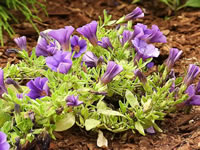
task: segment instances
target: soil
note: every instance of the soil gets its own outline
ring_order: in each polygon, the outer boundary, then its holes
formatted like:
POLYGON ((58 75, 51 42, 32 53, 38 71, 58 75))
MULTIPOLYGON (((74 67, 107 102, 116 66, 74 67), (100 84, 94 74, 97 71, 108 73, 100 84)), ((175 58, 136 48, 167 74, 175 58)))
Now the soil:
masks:
MULTIPOLYGON (((200 10, 198 9, 187 8, 175 13, 161 3, 156 0, 152 1, 144 0, 138 5, 145 11, 145 17, 135 21, 135 23, 142 22, 150 27, 153 24, 158 25, 160 29, 167 37, 168 44, 159 44, 156 46, 160 48, 161 54, 159 58, 155 60, 158 63, 162 63, 167 56, 171 47, 174 47, 183 50, 183 54, 180 60, 176 63, 175 70, 179 75, 183 76, 188 67, 189 64, 193 63, 200 65, 198 61, 200 58, 200 10)), ((199 118, 200 111, 200 107, 194 107, 190 114, 178 113, 167 116, 165 121, 161 122, 160 126, 163 132, 144 136, 130 132, 120 133, 122 134, 116 134, 108 132, 104 132, 105 136, 109 142, 109 147, 106 149, 119 150, 134 150, 132 149, 141 150, 187 150, 200 149, 200 116, 199 118)), ((122 16, 132 11, 137 6, 132 4, 131 5, 131 0, 101 0, 97 1, 91 0, 46 0, 47 9, 49 16, 47 17, 42 10, 39 9, 38 15, 42 20, 41 22, 34 20, 40 31, 51 28, 52 29, 57 29, 69 25, 71 25, 76 28, 88 23, 93 20, 98 20, 98 16, 103 16, 103 10, 106 9, 109 14, 113 15, 113 19, 117 19, 122 16)), ((92 150, 103 149, 97 147, 96 144, 97 135, 95 133, 87 132, 77 127, 75 127, 65 132, 59 133, 55 133, 57 139, 56 141, 52 140, 50 146, 49 150, 92 150)), ((27 36, 28 47, 29 51, 36 45, 38 35, 29 23, 23 20, 21 16, 21 24, 12 24, 12 25, 16 32, 16 36, 20 36, 24 35, 27 36)), ((9 48, 18 48, 10 37, 5 34, 4 36, 5 42, 5 46, 0 48, 1 67, 5 67, 7 62, 16 63, 19 61, 15 54, 8 55, 5 51, 9 48)), ((35 146, 35 149, 40 149, 39 146, 35 146)))

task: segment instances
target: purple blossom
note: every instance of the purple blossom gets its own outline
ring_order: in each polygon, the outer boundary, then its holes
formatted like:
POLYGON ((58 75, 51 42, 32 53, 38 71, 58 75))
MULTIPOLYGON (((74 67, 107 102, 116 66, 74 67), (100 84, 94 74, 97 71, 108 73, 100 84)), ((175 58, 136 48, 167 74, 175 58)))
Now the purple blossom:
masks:
POLYGON ((122 45, 122 46, 127 42, 131 42, 131 40, 132 40, 134 36, 134 32, 132 32, 128 30, 124 30, 122 36, 123 36, 121 40, 120 38, 120 41, 122 45))
POLYGON ((144 84, 146 84, 147 80, 144 74, 138 69, 137 68, 134 72, 135 76, 139 78, 140 81, 144 84))
POLYGON ((44 77, 45 78, 38 77, 36 78, 35 79, 28 82, 27 84, 28 88, 29 86, 30 92, 26 95, 33 99, 37 99, 37 98, 39 99, 46 96, 50 96, 50 91, 48 85, 48 79, 44 77))
POLYGON ((80 106, 78 105, 83 104, 83 102, 78 100, 78 96, 71 95, 67 97, 66 101, 68 106, 80 106))
POLYGON ((74 30, 75 29, 71 26, 65 26, 67 27, 55 30, 49 31, 48 34, 50 36, 59 42, 62 48, 62 50, 66 51, 69 50, 70 37, 74 30))
POLYGON ((3 93, 7 93, 7 90, 5 86, 4 79, 4 73, 2 69, 0 69, 0 97, 2 97, 3 93))
POLYGON ((144 41, 137 38, 133 40, 132 39, 132 44, 133 44, 135 48, 137 53, 134 59, 136 60, 134 61, 139 61, 140 57, 141 58, 144 60, 149 59, 147 58, 158 57, 160 53, 158 49, 157 48, 156 49, 154 45, 150 44, 148 44, 144 41))
POLYGON ((193 84, 189 86, 188 87, 186 91, 184 92, 187 93, 189 97, 184 103, 184 104, 189 105, 196 105, 200 106, 200 94, 199 96, 200 92, 199 94, 200 89, 199 85, 200 83, 200 81, 195 89, 195 85, 193 84))
POLYGON ((149 69, 152 68, 154 66, 154 62, 150 62, 145 66, 149 69))
POLYGON ((121 72, 123 71, 123 67, 117 64, 113 61, 109 61, 107 67, 107 69, 103 76, 102 75, 101 82, 104 84, 106 84, 112 81, 112 79, 116 76, 121 72))
POLYGON ((170 70, 174 65, 177 60, 178 60, 182 53, 182 51, 180 51, 176 48, 171 48, 170 51, 169 57, 167 59, 165 63, 165 64, 168 68, 170 70))
POLYGON ((16 44, 17 44, 19 48, 23 50, 27 50, 27 45, 26 36, 21 36, 23 37, 15 38, 14 40, 16 44))
POLYGON ((156 133, 152 125, 151 127, 148 128, 147 127, 146 132, 152 134, 156 133))
POLYGON ((199 73, 200 71, 199 67, 193 64, 190 64, 188 70, 187 74, 184 79, 184 82, 186 86, 188 86, 192 83, 195 78, 199 73))
POLYGON ((9 150, 10 149, 10 145, 9 144, 7 141, 7 135, 4 133, 0 131, 0 150, 9 150))
POLYGON ((143 40, 147 42, 148 43, 166 43, 167 41, 166 42, 166 38, 163 34, 159 29, 157 25, 152 25, 152 29, 148 29, 147 26, 140 23, 139 23, 135 25, 134 28, 134 38, 138 38, 143 40))
POLYGON ((45 38, 39 38, 36 48, 36 56, 45 56, 45 57, 54 55, 57 51, 58 49, 58 45, 57 47, 56 41, 50 42, 49 45, 45 38))
POLYGON ((139 18, 144 17, 144 14, 141 9, 142 8, 136 7, 133 11, 125 16, 125 21, 127 21, 139 18))
POLYGON ((77 29, 77 33, 78 32, 88 39, 93 46, 96 46, 98 41, 96 34, 97 30, 97 25, 99 24, 95 21, 92 21, 92 22, 81 27, 77 29))
POLYGON ((97 65, 102 63, 104 60, 102 56, 101 55, 98 59, 97 56, 92 53, 93 52, 88 51, 83 55, 82 59, 82 63, 83 65, 83 61, 87 66, 88 67, 92 68, 93 67, 97 67, 97 65))
POLYGON ((23 93, 19 93, 21 94, 17 94, 17 98, 19 99, 23 99, 23 93))
POLYGON ((75 53, 73 57, 76 58, 80 57, 82 53, 84 53, 87 49, 87 45, 86 41, 82 39, 83 40, 79 40, 79 37, 75 35, 71 38, 71 44, 72 52, 76 52, 75 53))
POLYGON ((109 49, 113 49, 113 47, 111 43, 109 38, 107 37, 103 37, 101 40, 103 41, 98 41, 98 45, 106 49, 111 48, 109 49))
POLYGON ((55 55, 54 56, 50 56, 46 58, 46 63, 49 68, 56 72, 62 73, 64 74, 68 73, 68 72, 70 69, 72 65, 71 54, 71 52, 61 51, 57 51, 55 55))

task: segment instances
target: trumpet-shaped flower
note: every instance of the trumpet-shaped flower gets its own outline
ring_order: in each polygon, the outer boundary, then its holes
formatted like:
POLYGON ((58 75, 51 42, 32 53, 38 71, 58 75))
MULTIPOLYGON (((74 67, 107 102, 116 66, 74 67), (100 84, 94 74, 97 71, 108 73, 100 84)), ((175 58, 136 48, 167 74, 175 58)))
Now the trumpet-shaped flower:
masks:
POLYGON ((199 73, 200 71, 199 67, 193 64, 190 64, 188 70, 187 74, 184 79, 184 82, 186 86, 188 86, 192 83, 195 78, 199 73))
POLYGON ((135 76, 139 78, 139 79, 144 85, 147 81, 147 80, 144 74, 138 69, 137 68, 134 72, 135 76))
POLYGON ((50 56, 46 58, 46 63, 49 68, 56 72, 59 72, 64 74, 68 73, 68 72, 70 69, 72 65, 71 54, 71 52, 61 51, 57 51, 55 55, 54 56, 50 56))
POLYGON ((66 101, 68 106, 80 106, 78 105, 83 104, 83 102, 78 100, 78 96, 71 95, 67 97, 66 101))
POLYGON ((78 28, 77 31, 78 32, 88 39, 93 46, 96 46, 98 41, 96 34, 97 30, 97 25, 99 24, 95 21, 90 22, 92 23, 87 24, 82 27, 78 28))
POLYGON ((125 16, 125 21, 127 21, 139 18, 144 17, 144 14, 141 9, 142 8, 136 7, 133 11, 125 16))
POLYGON ((111 43, 109 38, 108 37, 104 37, 103 36, 102 41, 98 41, 98 45, 106 49, 111 48, 109 49, 113 49, 113 47, 111 43))
POLYGON ((7 138, 6 134, 0 131, 0 150, 9 150, 10 148, 10 146, 8 142, 7 143, 7 138))
POLYGON ((3 93, 7 93, 7 90, 5 86, 4 79, 4 73, 2 69, 0 69, 0 96, 1 98, 3 93))
POLYGON ((170 51, 169 57, 167 59, 165 63, 165 64, 169 70, 173 67, 176 61, 178 60, 182 53, 182 51, 180 51, 176 48, 171 48, 170 51))
POLYGON ((75 53, 73 57, 76 58, 80 57, 82 53, 84 53, 87 49, 87 45, 86 41, 82 39, 83 40, 79 40, 79 37, 75 35, 71 38, 71 44, 72 52, 76 52, 75 53))
POLYGON ((132 39, 133 41, 134 34, 135 33, 128 30, 124 30, 122 36, 123 36, 122 39, 120 39, 121 44, 123 45, 127 42, 131 42, 132 39))
POLYGON ((139 23, 135 25, 134 28, 134 38, 138 38, 143 40, 147 42, 148 43, 164 43, 168 42, 166 41, 166 37, 163 34, 159 29, 157 25, 152 25, 152 28, 150 29, 147 28, 147 26, 140 23, 139 23))
POLYGON ((62 50, 66 51, 69 50, 70 38, 71 34, 73 33, 74 29, 72 26, 66 26, 66 27, 61 29, 49 31, 48 34, 50 36, 59 42, 62 48, 62 50))
POLYGON ((46 96, 50 96, 50 91, 48 85, 48 79, 44 77, 45 78, 38 77, 36 78, 35 79, 28 82, 27 84, 28 88, 29 86, 30 92, 26 95, 33 99, 37 99, 37 98, 39 99, 46 96))
POLYGON ((200 95, 199 90, 200 92, 200 85, 199 87, 200 83, 200 81, 195 89, 195 85, 193 84, 189 86, 188 87, 185 93, 187 93, 189 97, 184 103, 187 105, 196 105, 200 106, 200 95))
POLYGON ((36 56, 45 56, 45 57, 54 55, 57 51, 58 50, 59 50, 57 45, 56 42, 57 41, 53 41, 48 44, 48 43, 45 38, 40 38, 38 41, 36 48, 36 56))
POLYGON ((135 61, 139 61, 140 57, 141 58, 144 60, 145 60, 152 57, 158 57, 160 53, 158 49, 157 48, 156 49, 154 45, 150 44, 148 44, 144 41, 137 38, 133 40, 132 39, 132 44, 133 44, 135 48, 137 53, 135 57, 135 61))
POLYGON ((26 36, 21 36, 23 37, 15 38, 14 40, 15 42, 21 50, 27 50, 27 45, 26 36))
POLYGON ((136 8, 130 13, 125 16, 122 17, 115 23, 119 24, 124 23, 131 20, 139 18, 144 17, 144 12, 143 14, 142 10, 138 7, 136 8))
POLYGON ((123 71, 123 67, 117 64, 113 61, 109 61, 107 67, 107 69, 103 76, 102 75, 101 82, 104 84, 106 84, 112 81, 112 79, 116 76, 121 72, 123 71))
POLYGON ((97 65, 102 63, 104 61, 102 56, 101 55, 98 59, 97 56, 92 53, 93 52, 88 51, 83 55, 82 59, 82 63, 83 65, 83 61, 87 66, 88 67, 92 68, 93 67, 97 67, 97 65))

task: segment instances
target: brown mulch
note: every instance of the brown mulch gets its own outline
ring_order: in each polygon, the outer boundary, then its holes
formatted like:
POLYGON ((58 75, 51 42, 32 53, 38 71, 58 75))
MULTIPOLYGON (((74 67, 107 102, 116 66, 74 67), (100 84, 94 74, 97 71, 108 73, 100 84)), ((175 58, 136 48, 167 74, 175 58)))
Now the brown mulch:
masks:
MULTIPOLYGON (((150 27, 152 24, 156 24, 167 37, 168 43, 166 44, 157 44, 161 51, 161 55, 157 61, 161 61, 157 63, 162 63, 167 56, 171 47, 175 47, 183 50, 183 54, 181 58, 177 63, 175 67, 175 71, 183 75, 190 63, 194 63, 199 64, 200 54, 200 10, 188 8, 180 11, 175 14, 162 4, 154 0, 153 2, 147 0, 142 4, 140 4, 145 13, 145 17, 141 19, 136 20, 135 23, 140 22, 146 24, 150 27), (166 16, 171 15, 170 18, 166 16)), ((143 136, 129 132, 119 134, 115 134, 108 132, 104 132, 109 141, 109 149, 118 150, 130 150, 134 149, 139 150, 148 150, 152 149, 159 150, 187 150, 200 149, 200 117, 199 119, 200 111, 199 107, 195 107, 191 113, 187 115, 181 113, 169 115, 166 120, 160 123, 163 132, 151 135, 143 136)), ((98 16, 102 16, 104 8, 108 11, 108 13, 113 15, 113 19, 117 19, 123 15, 132 11, 137 6, 131 4, 131 0, 101 0, 97 1, 91 0, 47 0, 46 3, 49 16, 48 18, 41 9, 38 16, 42 18, 42 22, 34 21, 40 30, 61 28, 68 25, 71 25, 76 28, 88 23, 93 20, 98 20, 98 16)), ((92 150, 101 149, 96 146, 96 141, 97 135, 93 133, 89 133, 77 127, 75 127, 65 132, 56 134, 57 140, 51 142, 50 147, 51 150, 63 149, 64 150, 92 150)), ((12 24, 18 36, 26 35, 28 39, 28 47, 30 51, 36 44, 38 36, 29 23, 25 22, 22 17, 22 24, 12 24)), ((18 60, 14 54, 10 55, 6 55, 5 51, 9 48, 17 48, 14 42, 5 34, 4 38, 6 42, 4 47, 0 47, 0 53, 1 67, 5 67, 7 62, 14 63, 18 63, 18 60)))

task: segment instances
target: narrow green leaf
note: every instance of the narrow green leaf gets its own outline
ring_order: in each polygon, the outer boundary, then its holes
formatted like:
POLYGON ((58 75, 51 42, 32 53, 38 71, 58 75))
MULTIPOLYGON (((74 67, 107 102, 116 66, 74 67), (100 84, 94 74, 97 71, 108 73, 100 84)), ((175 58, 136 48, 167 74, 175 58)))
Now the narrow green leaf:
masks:
POLYGON ((145 135, 144 129, 140 122, 138 121, 136 122, 135 123, 135 124, 136 131, 137 129, 140 134, 145 135))
POLYGON ((126 117, 124 115, 117 111, 111 110, 98 109, 100 110, 96 111, 101 114, 108 115, 108 116, 111 115, 115 116, 119 116, 126 117))
POLYGON ((139 104, 137 100, 137 97, 134 96, 131 92, 132 91, 126 90, 125 96, 127 100, 131 106, 131 107, 135 108, 133 107, 139 106, 139 104))

